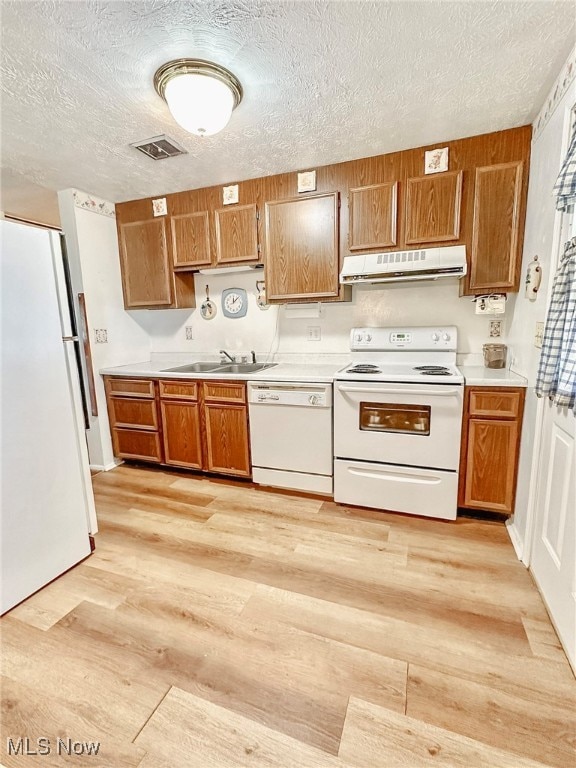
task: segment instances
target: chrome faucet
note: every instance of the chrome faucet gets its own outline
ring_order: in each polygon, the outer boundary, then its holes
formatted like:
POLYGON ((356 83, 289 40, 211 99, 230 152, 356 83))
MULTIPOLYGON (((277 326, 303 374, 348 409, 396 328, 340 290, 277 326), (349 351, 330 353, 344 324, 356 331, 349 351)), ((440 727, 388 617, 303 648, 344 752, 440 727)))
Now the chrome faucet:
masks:
POLYGON ((223 359, 224 357, 228 359, 231 363, 235 363, 235 358, 231 355, 225 350, 221 349, 219 352, 223 359))
POLYGON ((256 364, 256 355, 255 351, 252 350, 250 353, 251 355, 252 364, 256 364))

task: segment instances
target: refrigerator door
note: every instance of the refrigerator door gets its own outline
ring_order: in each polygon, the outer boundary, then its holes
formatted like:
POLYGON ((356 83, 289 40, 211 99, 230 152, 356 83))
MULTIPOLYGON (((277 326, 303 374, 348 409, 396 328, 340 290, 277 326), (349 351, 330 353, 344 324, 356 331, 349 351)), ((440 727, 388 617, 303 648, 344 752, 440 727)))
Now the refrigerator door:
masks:
POLYGON ((1 437, 2 503, 0 522, 1 572, 2 585, 0 607, 2 614, 90 554, 88 515, 92 494, 81 420, 78 413, 78 395, 71 366, 71 344, 63 342, 56 268, 58 256, 49 233, 41 229, 3 221, 0 225, 2 245, 1 279, 2 358, 2 433, 1 437))

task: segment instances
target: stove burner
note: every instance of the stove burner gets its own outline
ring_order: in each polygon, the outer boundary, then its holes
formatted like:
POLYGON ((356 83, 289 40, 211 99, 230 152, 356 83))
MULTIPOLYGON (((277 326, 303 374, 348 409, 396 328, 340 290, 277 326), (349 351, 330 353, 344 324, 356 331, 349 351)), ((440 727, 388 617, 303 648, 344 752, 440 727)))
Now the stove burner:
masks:
POLYGON ((423 365, 421 366, 417 366, 413 369, 416 370, 421 371, 425 373, 438 373, 443 376, 444 372, 449 373, 449 369, 445 366, 431 365, 423 365))
POLYGON ((377 374, 381 373, 381 369, 377 366, 372 364, 355 364, 347 369, 347 373, 372 374, 377 374))
POLYGON ((428 369, 421 371, 420 375, 437 376, 450 376, 451 374, 449 370, 445 369, 428 369))

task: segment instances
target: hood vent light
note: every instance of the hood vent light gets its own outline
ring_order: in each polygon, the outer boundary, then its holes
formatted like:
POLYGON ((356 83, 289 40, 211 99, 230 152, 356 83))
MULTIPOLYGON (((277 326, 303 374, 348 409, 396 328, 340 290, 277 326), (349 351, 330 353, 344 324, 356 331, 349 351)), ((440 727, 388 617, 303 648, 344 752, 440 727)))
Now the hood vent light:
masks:
POLYGON ((130 145, 154 160, 159 160, 180 155, 187 154, 187 151, 174 140, 166 135, 161 135, 149 139, 133 143, 130 145))

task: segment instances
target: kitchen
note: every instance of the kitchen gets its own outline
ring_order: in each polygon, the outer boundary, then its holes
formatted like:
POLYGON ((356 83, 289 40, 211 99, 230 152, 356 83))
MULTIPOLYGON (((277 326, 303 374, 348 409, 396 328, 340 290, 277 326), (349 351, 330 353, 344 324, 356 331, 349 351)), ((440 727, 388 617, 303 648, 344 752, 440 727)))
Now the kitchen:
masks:
MULTIPOLYGON (((152 360, 160 382, 174 380, 174 374, 165 373, 167 368, 188 364, 193 361, 219 362, 219 350, 226 350, 232 356, 249 360, 251 351, 254 350, 257 362, 276 363, 281 366, 308 366, 312 357, 315 366, 329 367, 333 373, 346 368, 356 353, 366 356, 366 349, 351 350, 351 329, 360 329, 360 333, 368 334, 366 329, 395 328, 395 333, 413 333, 407 329, 425 326, 452 336, 452 328, 457 327, 457 345, 449 354, 456 353, 456 359, 447 362, 464 370, 471 365, 479 378, 468 378, 465 384, 484 385, 487 374, 483 366, 482 345, 495 339, 488 336, 491 319, 501 320, 501 337, 496 337, 496 341, 504 341, 508 347, 508 366, 512 368, 512 374, 505 369, 491 374, 509 377, 507 383, 510 386, 510 379, 519 385, 510 389, 527 389, 514 517, 506 528, 500 523, 480 523, 458 518, 457 530, 467 528, 470 534, 478 535, 480 541, 467 541, 472 564, 478 557, 486 557, 487 551, 481 546, 482 535, 497 537, 494 552, 499 552, 506 545, 510 549, 510 558, 521 571, 516 572, 510 564, 509 574, 514 581, 528 574, 516 559, 509 542, 513 539, 518 557, 526 561, 531 527, 535 528, 537 517, 528 515, 537 490, 533 468, 537 451, 532 449, 537 434, 538 408, 541 410, 534 389, 539 350, 534 347, 533 328, 537 321, 545 321, 548 290, 549 291, 553 272, 554 205, 550 193, 566 150, 560 151, 561 137, 566 138, 565 111, 574 103, 574 81, 567 76, 572 60, 564 54, 555 69, 550 65, 550 82, 545 87, 550 96, 536 100, 534 113, 520 125, 532 122, 532 153, 530 158, 530 186, 533 179, 539 179, 543 189, 529 187, 522 264, 517 266, 522 279, 535 254, 538 254, 543 269, 543 283, 534 303, 524 297, 523 285, 519 292, 509 292, 504 315, 477 315, 473 296, 459 297, 459 277, 447 277, 436 281, 366 285, 358 285, 351 288, 351 302, 300 302, 293 300, 276 305, 269 296, 271 304, 261 300, 264 276, 262 269, 228 272, 215 269, 204 273, 194 271, 195 298, 196 309, 125 310, 116 221, 122 223, 121 212, 129 203, 121 203, 120 200, 167 198, 168 206, 177 195, 182 195, 191 187, 205 189, 211 178, 206 177, 206 184, 181 183, 176 190, 165 179, 156 179, 150 189, 131 195, 115 192, 116 217, 109 201, 86 192, 58 187, 60 222, 65 233, 72 271, 72 281, 77 286, 80 284, 85 296, 90 331, 90 345, 94 372, 94 394, 98 417, 92 416, 87 436, 92 470, 111 470, 94 476, 99 522, 102 530, 96 536, 96 553, 80 568, 87 568, 93 579, 97 568, 88 565, 98 557, 108 559, 110 586, 92 584, 95 593, 105 591, 94 598, 97 605, 104 604, 110 613, 109 620, 113 623, 112 616, 122 616, 122 607, 118 611, 119 602, 124 602, 127 596, 113 586, 124 579, 135 592, 134 600, 143 600, 138 596, 138 582, 141 576, 133 569, 130 576, 126 570, 130 557, 144 556, 140 544, 130 556, 126 553, 126 562, 121 564, 118 559, 121 537, 122 519, 124 516, 124 531, 132 530, 132 536, 143 539, 160 535, 167 520, 166 510, 172 510, 178 533, 172 534, 174 562, 182 565, 182 554, 178 548, 188 541, 188 552, 196 554, 196 575, 200 584, 208 584, 210 574, 226 589, 237 589, 236 599, 246 602, 247 593, 239 594, 252 581, 248 574, 255 572, 248 562, 240 561, 249 554, 252 559, 258 557, 258 548, 270 557, 279 557, 292 544, 286 544, 290 534, 296 535, 294 520, 282 524, 286 526, 282 535, 276 527, 268 527, 268 515, 282 503, 285 507, 285 515, 297 517, 304 503, 299 496, 284 495, 242 484, 227 485, 209 479, 210 475, 172 474, 123 465, 119 469, 112 469, 117 464, 107 417, 106 393, 103 378, 98 374, 105 371, 109 376, 116 366, 131 366, 152 360), (206 562, 198 548, 209 549, 215 547, 216 540, 229 552, 236 553, 237 574, 244 573, 244 578, 224 578, 213 562, 208 568, 198 566, 199 562, 206 562), (230 510, 258 505, 258 499, 263 499, 268 511, 261 520, 249 515, 232 522, 230 510), (226 298, 231 292, 246 301, 246 315, 236 317, 225 316, 226 298), (192 518, 188 525, 183 524, 185 492, 196 500, 188 503, 195 507, 187 512, 192 518), (209 301, 216 307, 216 315, 207 319, 201 315, 201 307, 209 301), (152 510, 152 503, 145 498, 148 493, 152 501, 161 495, 164 511, 152 510), (206 528, 205 523, 208 508, 215 510, 213 520, 206 528), (126 516, 132 508, 140 511, 132 523, 126 516), (142 528, 139 534, 134 526, 138 523, 142 528), (224 528, 220 532, 218 518, 226 518, 219 522, 224 528), (114 502, 114 487, 119 497, 114 502), (264 529, 271 537, 267 540, 264 529), (107 338, 107 343, 97 339, 107 338), (246 527, 241 531, 243 520, 246 527), (247 532, 253 539, 251 544, 247 532), (542 215, 543 208, 548 212, 542 215)), ((349 567, 351 573, 358 575, 357 564, 358 554, 351 551, 350 542, 344 540, 343 514, 351 532, 356 528, 362 529, 361 539, 380 536, 374 529, 379 520, 390 527, 387 563, 382 562, 382 574, 378 582, 384 595, 392 587, 386 585, 398 584, 398 571, 401 567, 400 541, 404 544, 409 530, 437 545, 442 536, 452 537, 445 527, 451 524, 424 520, 417 517, 405 519, 385 512, 354 512, 354 507, 331 505, 331 502, 310 497, 306 503, 311 504, 312 514, 321 518, 314 523, 319 523, 329 512, 330 522, 326 524, 339 531, 340 540, 332 541, 328 533, 310 535, 310 521, 298 530, 301 542, 297 545, 301 558, 319 556, 315 546, 322 544, 322 562, 331 563, 332 572, 349 567), (330 554, 328 541, 331 541, 333 550, 330 554), (420 534, 414 526, 421 525, 420 534)), ((296 709, 286 719, 284 730, 275 718, 273 706, 250 708, 241 696, 232 705, 224 699, 207 698, 206 689, 197 702, 183 683, 180 686, 175 683, 166 703, 158 706, 157 715, 149 731, 145 733, 154 734, 154 727, 162 722, 163 713, 169 710, 169 705, 181 707, 188 717, 200 703, 213 702, 210 716, 216 719, 227 713, 227 717, 242 717, 242 729, 262 728, 252 738, 266 740, 272 733, 280 731, 289 737, 297 737, 283 748, 293 750, 292 754, 298 755, 299 743, 311 746, 312 752, 294 758, 294 764, 331 764, 330 750, 334 756, 338 745, 335 735, 340 729, 334 725, 329 730, 333 740, 324 740, 309 733, 306 736, 304 727, 295 727, 296 709), (325 750, 321 758, 313 750, 319 748, 325 750), (180 692, 184 685, 185 695, 180 692)), ((86 613, 90 598, 78 608, 78 586, 75 586, 77 603, 69 604, 72 598, 65 587, 56 587, 58 581, 48 589, 64 590, 61 602, 71 607, 56 618, 52 608, 48 609, 48 599, 38 603, 35 620, 33 602, 28 610, 28 620, 38 622, 38 614, 46 610, 54 618, 35 634, 42 647, 54 647, 52 644, 67 634, 78 640, 79 634, 71 628, 90 622, 90 613, 86 613)), ((422 707, 410 706, 410 692, 408 694, 407 724, 418 720, 433 731, 422 731, 422 738, 443 741, 458 732, 459 748, 465 750, 473 746, 466 739, 474 738, 471 715, 466 724, 459 727, 454 722, 434 718, 431 713, 422 712, 426 696, 422 694, 422 707)), ((374 723, 373 730, 386 742, 386 735, 393 727, 389 718, 394 706, 385 704, 373 691, 355 694, 353 684, 350 689, 357 698, 350 701, 373 701, 376 712, 358 711, 352 705, 345 725, 344 736, 370 719, 374 723)), ((368 157, 397 151, 400 154, 409 147, 449 147, 459 137, 488 132, 473 129, 454 135, 436 133, 429 138, 435 143, 406 138, 407 144, 398 143, 397 146, 381 152, 376 148, 373 151, 349 151, 341 154, 335 160, 347 164, 353 157, 368 157)), ((257 620, 257 606, 269 613, 271 622, 283 614, 277 599, 281 595, 273 592, 282 588, 278 582, 275 586, 273 573, 260 586, 256 599, 249 597, 245 614, 257 620)), ((294 600, 294 594, 307 594, 312 602, 302 604, 297 614, 317 610, 327 623, 329 615, 324 612, 328 606, 342 601, 319 592, 314 583, 289 592, 294 600)), ((298 172, 316 170, 316 191, 320 195, 331 190, 321 188, 323 168, 335 164, 328 161, 319 161, 321 154, 313 155, 299 163, 299 168, 286 164, 283 171, 296 185, 298 172)), ((548 661, 542 661, 540 654, 531 650, 545 671, 562 679, 559 690, 551 694, 551 709, 557 710, 552 700, 554 696, 564 689, 565 695, 571 695, 562 671, 550 659, 557 640, 548 648, 548 661)), ((230 209, 225 209, 220 198, 218 210, 230 210, 235 206, 248 204, 242 198, 247 184, 242 182, 248 175, 237 177, 239 181, 226 176, 211 179, 222 195, 222 187, 238 185, 239 203, 232 203, 230 209)), ((134 162, 151 165, 139 165, 142 175, 174 173, 156 168, 167 169, 168 164, 178 163, 181 158, 170 158, 157 164, 145 157, 134 162)), ((545 631, 541 616, 537 622, 527 607, 523 625, 524 641, 531 640, 530 646, 535 645, 534 635, 537 626, 544 637, 545 631)), ((440 683, 434 676, 413 674, 411 692, 421 689, 439 692, 440 683)), ((348 619, 352 624, 365 622, 367 632, 373 617, 366 606, 364 611, 358 599, 352 605, 359 613, 350 612, 348 619)), ((256 373, 256 379, 252 375, 231 377, 230 381, 274 383, 274 368, 256 373)), ((521 722, 523 713, 528 717, 530 695, 516 689, 512 692, 517 713, 521 722)), ((514 742, 515 759, 518 762, 520 753, 524 759, 538 759, 546 765, 543 754, 529 739, 530 746, 519 752, 520 747, 514 742)), ((22 629, 17 617, 20 610, 22 618, 20 624, 26 623, 26 603, 8 615, 8 627, 11 627, 16 637, 22 629)), ((195 405, 222 405, 221 401, 207 402, 205 394, 211 381, 222 381, 222 377, 200 376, 203 388, 199 402, 192 400, 195 405)), ((498 728, 493 735, 483 733, 482 739, 494 749, 505 749, 502 733, 498 736, 498 728)), ((185 135, 173 123, 166 109, 163 118, 166 132, 176 136, 181 143, 185 135)), ((160 571, 160 560, 152 553, 146 563, 160 584, 166 582, 160 571)), ((344 231, 348 221, 348 214, 340 216, 340 253, 348 253, 342 245, 349 233, 344 231)), ((432 611, 427 619, 431 631, 446 631, 446 627, 432 611)), ((378 555, 366 544, 363 555, 377 573, 378 555)), ((495 752, 487 758, 488 764, 505 764, 511 757, 495 752)), ((492 635, 490 643, 477 622, 473 624, 489 648, 495 641, 492 635)), ((510 622, 514 643, 521 647, 516 623, 510 622)), ((342 764, 356 764, 346 757, 345 744, 338 759, 342 764)), ((457 152, 450 152, 448 162, 450 175, 453 171, 457 152)), ((140 747, 145 741, 147 747, 153 737, 149 735, 137 741, 136 732, 131 734, 140 747)), ((555 761, 550 756, 550 764, 562 764, 562 746, 555 761)), ((341 634, 335 640, 333 634, 331 643, 341 642, 343 628, 330 630, 341 634)), ((152 93, 150 103, 158 110, 162 109, 162 100, 155 104, 152 93)), ((423 176, 423 170, 408 171, 409 176, 423 176)), ((96 612, 104 623, 108 620, 100 607, 96 612)), ((263 178, 272 174, 252 172, 251 177, 263 178)), ((371 355, 383 355, 382 342, 371 355)), ((233 129, 236 111, 228 127, 221 135, 233 129)), ((515 664, 524 651, 509 656, 515 664)), ((507 606, 514 587, 510 586, 510 596, 501 595, 507 606)), ((300 624, 298 641, 304 643, 304 638, 299 633, 307 630, 300 624)), ((296 691, 302 690, 303 682, 294 683, 296 691)), ((398 652, 389 651, 393 660, 399 659, 398 652)), ((504 609, 499 609, 499 620, 504 621, 504 609)), ((219 413, 218 408, 206 409, 206 413, 219 413)), ((477 577, 481 579, 482 567, 477 565, 477 577)), ((464 597, 454 598, 454 609, 464 597)), ((169 401, 169 398, 158 397, 161 405, 169 401)), ((510 128, 510 124, 495 125, 494 128, 510 128)), ((445 554, 445 560, 449 562, 451 546, 445 554)), ((149 691, 150 702, 158 691, 149 691)), ((139 377, 133 366, 129 375, 139 377)), ((472 687, 480 685, 479 679, 469 684, 472 687)), ((17 655, 18 641, 14 641, 14 653, 17 655)), ((264 226, 264 204, 260 226, 264 226)), ((436 663, 429 663, 438 675, 436 663)), ((305 642, 313 642, 309 632, 305 642)), ((295 577, 285 579, 293 585, 295 577)), ((392 613, 390 621, 400 619, 392 613)), ((332 651, 343 652, 340 645, 332 651)), ((193 739, 194 733, 187 733, 187 738, 193 739)), ((448 384, 434 384, 438 389, 448 384)), ((282 595, 288 598, 287 591, 282 589, 282 595)), ((529 665, 524 668, 524 674, 528 674, 529 665)), ((468 765, 474 763, 468 754, 468 765)), ((84 570, 83 582, 88 580, 84 570)), ((281 621, 275 628, 285 626, 281 621)), ((470 280, 470 273, 462 279, 470 280)), ((477 757, 476 764, 484 764, 477 757)), ((268 202, 279 197, 268 197, 268 202)), ((29 214, 28 219, 39 218, 29 214)), ((195 146, 187 142, 186 148, 195 146)), ((470 580, 465 581, 469 587, 472 583, 470 580)), ((363 649, 375 646, 362 645, 363 649)), ((479 164, 487 167, 490 162, 479 164)), ((4 202, 6 212, 11 213, 4 202)), ((472 696, 470 690, 464 696, 472 696)), ((238 108, 238 117, 243 105, 238 108)), ((395 250, 387 247, 380 250, 395 250)), ((346 455, 345 458, 360 458, 346 455)), ((569 536, 569 528, 566 529, 566 536, 569 536)), ((133 137, 133 141, 144 136, 133 137)), ((190 572, 185 583, 189 583, 190 572)), ((403 211, 403 204, 397 206, 403 211)), ((354 663, 352 656, 348 663, 354 663)), ((20 697, 25 704, 26 697, 20 697)), ((189 569, 193 563, 186 564, 189 569)), ((442 177, 441 171, 436 178, 442 177)), ((351 184, 350 187, 363 185, 351 184)), ((221 755, 220 762, 225 764, 221 755)))

